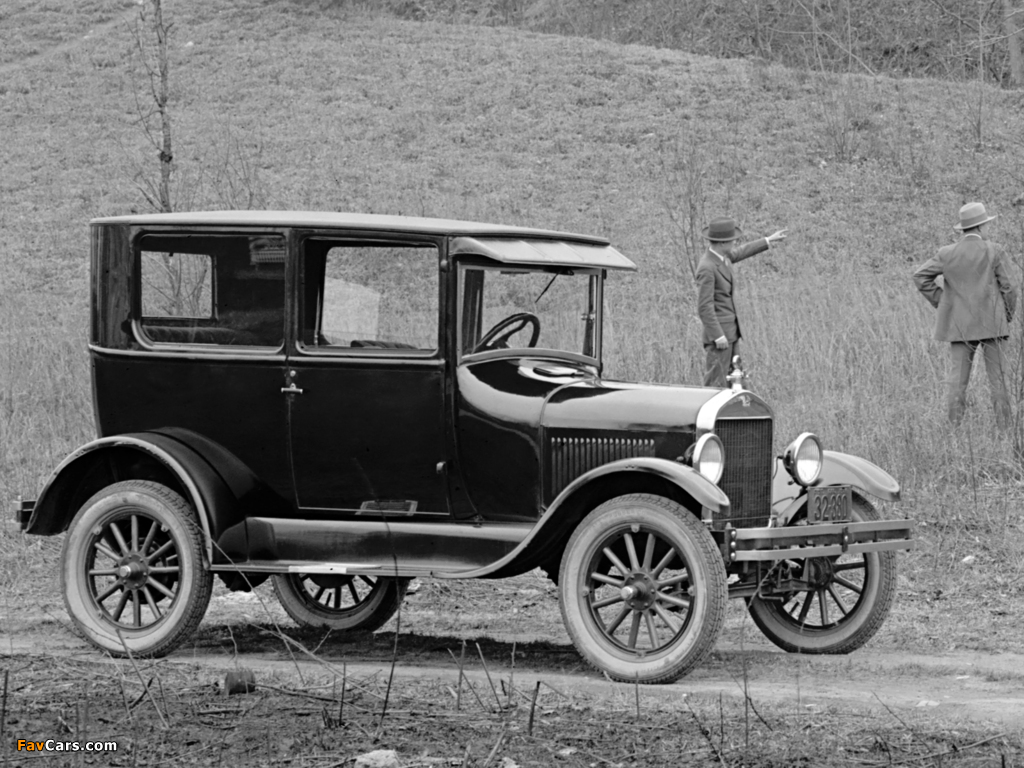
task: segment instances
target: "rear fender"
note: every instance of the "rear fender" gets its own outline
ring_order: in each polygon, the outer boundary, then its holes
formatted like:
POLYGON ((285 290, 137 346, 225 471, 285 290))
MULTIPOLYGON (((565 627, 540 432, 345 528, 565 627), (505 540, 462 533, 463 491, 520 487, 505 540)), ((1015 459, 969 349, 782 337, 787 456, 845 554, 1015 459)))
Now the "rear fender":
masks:
POLYGON ((556 497, 530 533, 508 555, 489 565, 471 572, 438 575, 442 577, 473 578, 499 578, 520 573, 549 563, 557 556, 571 532, 587 513, 608 499, 634 492, 656 493, 674 498, 705 520, 710 520, 713 515, 728 515, 729 499, 723 491, 690 467, 670 460, 648 457, 619 459, 593 469, 579 476, 556 497))
MULTIPOLYGON (((823 454, 822 470, 815 486, 850 485, 860 496, 871 496, 886 501, 900 501, 900 486, 893 477, 876 465, 858 456, 826 450, 823 454)), ((786 525, 806 503, 806 490, 792 479, 779 457, 776 461, 773 479, 773 492, 772 513, 777 525, 786 525)))
POLYGON ((195 433, 184 430, 168 429, 100 438, 79 448, 67 457, 52 474, 35 503, 26 533, 51 536, 65 531, 76 513, 93 494, 112 483, 133 479, 147 479, 164 484, 181 494, 194 508, 203 534, 208 564, 228 562, 232 554, 229 547, 226 554, 213 545, 228 531, 239 532, 246 516, 261 514, 286 515, 287 503, 271 491, 239 460, 220 446, 195 433))

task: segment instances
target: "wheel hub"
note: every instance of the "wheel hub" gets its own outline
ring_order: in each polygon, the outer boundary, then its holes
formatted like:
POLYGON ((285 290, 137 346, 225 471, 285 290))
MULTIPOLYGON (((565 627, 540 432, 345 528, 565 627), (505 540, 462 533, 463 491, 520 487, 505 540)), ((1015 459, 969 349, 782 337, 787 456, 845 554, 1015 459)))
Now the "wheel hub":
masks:
POLYGON ((657 587, 651 578, 643 573, 632 573, 626 580, 624 584, 620 589, 620 595, 625 603, 633 610, 644 610, 648 608, 654 603, 657 587))
POLYGON ((806 561, 804 568, 804 578, 814 589, 826 587, 832 582, 835 573, 832 560, 828 558, 812 558, 806 561))
POLYGON ((147 562, 137 554, 133 554, 122 559, 119 563, 117 569, 117 573, 119 577, 124 583, 125 587, 132 589, 137 589, 143 586, 147 581, 149 574, 149 568, 147 562))

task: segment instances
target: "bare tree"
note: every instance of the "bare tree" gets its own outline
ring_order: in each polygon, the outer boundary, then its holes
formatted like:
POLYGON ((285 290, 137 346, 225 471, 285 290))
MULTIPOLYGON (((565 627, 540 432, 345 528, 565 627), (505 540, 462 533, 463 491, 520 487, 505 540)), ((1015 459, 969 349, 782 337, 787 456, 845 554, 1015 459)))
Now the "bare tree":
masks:
POLYGON ((160 166, 159 180, 155 180, 141 168, 136 170, 134 181, 149 204, 159 211, 168 212, 173 210, 171 195, 171 181, 174 169, 170 115, 168 110, 169 94, 169 76, 168 37, 172 25, 164 21, 162 0, 147 0, 140 8, 139 15, 131 29, 134 40, 133 52, 143 70, 149 93, 144 97, 140 92, 137 79, 133 77, 137 122, 158 154, 160 166), (152 36, 156 42, 155 53, 149 41, 152 36))

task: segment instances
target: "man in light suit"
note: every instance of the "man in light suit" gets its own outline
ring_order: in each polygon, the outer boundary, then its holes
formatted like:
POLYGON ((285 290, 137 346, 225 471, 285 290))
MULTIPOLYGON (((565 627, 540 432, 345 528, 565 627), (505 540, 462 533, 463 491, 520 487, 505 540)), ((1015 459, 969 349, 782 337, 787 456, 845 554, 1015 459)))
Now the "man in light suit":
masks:
POLYGON ((768 249, 772 242, 785 239, 787 229, 780 230, 766 237, 741 245, 733 245, 741 233, 732 218, 723 217, 712 220, 702 233, 710 244, 699 263, 695 275, 698 288, 698 312, 703 328, 703 344, 706 354, 706 369, 704 385, 710 387, 726 387, 726 375, 731 369, 731 361, 738 352, 738 344, 741 334, 733 298, 734 282, 732 264, 751 257, 768 249))
POLYGON ((975 202, 964 205, 959 212, 960 221, 954 228, 963 232, 960 240, 939 250, 937 255, 914 272, 913 279, 919 290, 937 310, 935 340, 951 342, 952 362, 948 400, 948 418, 955 426, 961 422, 966 408, 966 393, 975 352, 981 348, 986 366, 997 420, 1003 430, 1011 425, 1011 409, 1004 378, 1005 365, 1002 346, 1008 335, 1016 304, 1016 290, 1008 276, 1000 247, 984 237, 986 225, 997 217, 988 215, 983 204, 975 202), (944 280, 940 287, 935 281, 940 275, 944 280))

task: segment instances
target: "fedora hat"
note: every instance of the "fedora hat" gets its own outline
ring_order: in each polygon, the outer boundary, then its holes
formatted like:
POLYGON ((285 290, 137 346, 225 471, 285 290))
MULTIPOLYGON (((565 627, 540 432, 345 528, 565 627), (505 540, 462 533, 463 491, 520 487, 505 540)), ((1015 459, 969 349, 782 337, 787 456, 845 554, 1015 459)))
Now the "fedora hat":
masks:
POLYGON ((736 226, 735 222, 732 218, 726 217, 721 217, 711 220, 710 225, 703 229, 702 233, 704 238, 712 242, 729 242, 735 240, 741 236, 742 230, 736 226))
POLYGON ((960 220, 958 224, 954 225, 954 229, 961 231, 979 226, 996 218, 995 214, 989 217, 983 204, 976 202, 964 204, 960 209, 959 214, 960 220))

